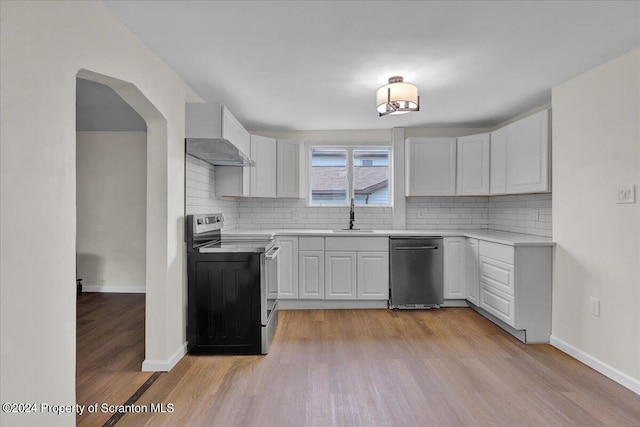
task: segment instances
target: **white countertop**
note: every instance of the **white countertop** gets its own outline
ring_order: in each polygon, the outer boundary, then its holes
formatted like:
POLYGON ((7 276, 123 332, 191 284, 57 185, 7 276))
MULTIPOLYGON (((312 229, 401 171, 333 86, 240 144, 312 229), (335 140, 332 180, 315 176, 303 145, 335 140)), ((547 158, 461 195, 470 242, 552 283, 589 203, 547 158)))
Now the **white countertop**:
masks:
POLYGON ((554 246, 555 244, 551 238, 524 234, 483 229, 473 230, 388 230, 354 231, 336 231, 324 229, 236 229, 223 232, 229 234, 260 237, 267 236, 308 236, 353 237, 357 236, 362 237, 418 236, 468 237, 498 243, 514 246, 554 246))

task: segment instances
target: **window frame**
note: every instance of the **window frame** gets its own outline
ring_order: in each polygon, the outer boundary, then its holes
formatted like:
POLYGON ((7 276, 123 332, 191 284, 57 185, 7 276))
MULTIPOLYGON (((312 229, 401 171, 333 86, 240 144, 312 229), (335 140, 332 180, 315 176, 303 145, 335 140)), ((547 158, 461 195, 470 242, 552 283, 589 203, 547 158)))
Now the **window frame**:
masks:
POLYGON ((354 150, 378 150, 385 149, 389 151, 388 182, 389 201, 388 204, 358 204, 354 206, 359 208, 363 207, 365 208, 372 207, 376 208, 385 207, 393 207, 393 146, 391 142, 379 143, 372 142, 362 143, 335 143, 305 142, 306 160, 306 202, 307 207, 316 207, 320 208, 333 207, 349 207, 351 198, 356 196, 354 194, 353 183, 354 165, 353 158, 354 150), (329 150, 346 150, 347 154, 347 160, 346 164, 347 174, 347 195, 345 204, 327 203, 313 203, 312 194, 311 172, 312 170, 312 149, 329 150))

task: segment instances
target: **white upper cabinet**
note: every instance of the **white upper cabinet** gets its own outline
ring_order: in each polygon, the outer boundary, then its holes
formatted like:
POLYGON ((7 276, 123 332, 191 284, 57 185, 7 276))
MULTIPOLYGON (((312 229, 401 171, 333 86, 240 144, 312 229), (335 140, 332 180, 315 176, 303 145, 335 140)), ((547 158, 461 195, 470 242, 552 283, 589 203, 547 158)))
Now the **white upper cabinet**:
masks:
POLYGON ((506 173, 507 161, 507 135, 506 128, 501 128, 491 133, 490 152, 490 195, 507 193, 506 173))
POLYGON ((406 139, 407 191, 406 196, 456 195, 456 138, 411 137, 406 139))
POLYGON ((251 135, 251 159, 255 162, 255 166, 250 168, 251 183, 250 192, 251 197, 260 197, 271 198, 276 197, 276 161, 277 145, 275 139, 267 137, 255 135, 251 135))
POLYGON ((507 193, 511 194, 520 193, 545 192, 550 191, 549 162, 550 149, 549 120, 549 110, 545 110, 506 126, 507 140, 507 151, 506 174, 507 193))
POLYGON ((487 133, 462 137, 457 139, 457 174, 456 195, 485 195, 489 194, 490 158, 490 135, 487 133))
POLYGON ((300 198, 300 143, 295 140, 277 140, 277 165, 276 190, 278 198, 300 198))
POLYGON ((249 153, 250 134, 232 114, 226 106, 222 106, 222 120, 221 133, 222 139, 225 139, 233 143, 242 153, 249 153))

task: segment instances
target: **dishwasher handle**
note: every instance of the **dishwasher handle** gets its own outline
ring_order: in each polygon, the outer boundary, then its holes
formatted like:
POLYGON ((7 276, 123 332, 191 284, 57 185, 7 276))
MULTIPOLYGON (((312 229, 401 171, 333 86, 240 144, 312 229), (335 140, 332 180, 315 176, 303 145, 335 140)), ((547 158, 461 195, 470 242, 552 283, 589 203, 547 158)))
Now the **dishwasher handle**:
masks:
POLYGON ((400 247, 395 247, 394 250, 404 251, 407 250, 436 250, 440 248, 437 246, 402 246, 400 247))

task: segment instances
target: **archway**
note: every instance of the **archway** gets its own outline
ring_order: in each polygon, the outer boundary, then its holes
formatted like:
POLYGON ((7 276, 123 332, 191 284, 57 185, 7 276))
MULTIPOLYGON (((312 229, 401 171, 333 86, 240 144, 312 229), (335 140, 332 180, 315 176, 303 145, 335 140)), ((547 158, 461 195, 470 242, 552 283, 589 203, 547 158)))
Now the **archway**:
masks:
POLYGON ((167 233, 168 229, 166 195, 168 190, 167 175, 167 120, 153 104, 134 84, 112 77, 83 69, 77 73, 77 77, 106 85, 112 89, 143 118, 147 125, 146 184, 146 252, 145 281, 146 296, 145 305, 145 361, 140 370, 153 371, 158 364, 153 355, 165 355, 167 345, 165 338, 167 311, 167 233))

